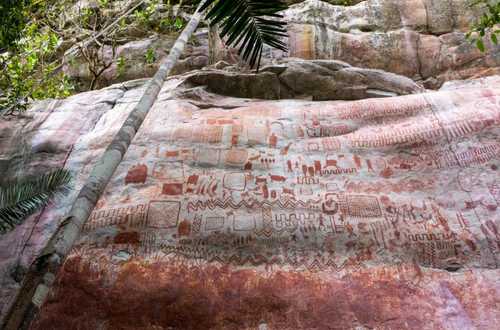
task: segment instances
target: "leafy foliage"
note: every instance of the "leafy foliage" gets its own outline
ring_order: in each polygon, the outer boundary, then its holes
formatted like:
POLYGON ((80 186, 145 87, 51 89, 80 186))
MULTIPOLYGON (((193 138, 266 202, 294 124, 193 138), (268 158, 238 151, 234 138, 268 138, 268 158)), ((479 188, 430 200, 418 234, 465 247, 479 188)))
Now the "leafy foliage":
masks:
POLYGON ((15 42, 19 37, 26 23, 26 13, 29 2, 28 0, 2 0, 0 3, 0 23, 0 51, 11 48, 15 45, 15 42))
POLYGON ((160 7, 161 9, 160 0, 149 0, 144 7, 135 11, 132 17, 133 19, 130 23, 137 22, 139 27, 145 27, 149 30, 164 33, 177 32, 183 29, 186 23, 186 22, 180 15, 180 10, 175 11, 173 6, 178 5, 180 9, 184 4, 183 0, 179 1, 164 0, 163 7, 167 11, 161 14, 163 15, 158 15, 160 7), (159 16, 164 16, 159 20, 158 21, 159 16))
POLYGON ((146 63, 151 65, 152 64, 154 63, 156 59, 156 55, 154 49, 150 47, 151 48, 148 48, 145 54, 145 59, 146 63))
MULTIPOLYGON (((93 6, 81 7, 74 17, 75 0, 2 0, 0 6, 2 22, 11 22, 0 26, 0 50, 9 50, 0 54, 0 69, 3 73, 0 77, 0 115, 19 113, 27 109, 31 100, 69 96, 76 86, 82 87, 78 79, 70 80, 62 71, 62 54, 66 53, 67 63, 72 63, 78 55, 84 61, 93 77, 89 88, 86 84, 83 89, 93 89, 99 87, 102 74, 111 64, 116 63, 119 75, 123 77, 126 66, 126 56, 115 56, 115 47, 125 38, 127 29, 131 26, 145 34, 152 30, 161 33, 177 33, 187 24, 181 13, 184 7, 190 7, 201 1, 205 1, 203 10, 210 8, 206 17, 222 27, 221 36, 229 46, 240 46, 240 55, 253 66, 259 67, 264 45, 273 47, 286 51, 286 45, 281 39, 286 36, 285 23, 280 22, 278 12, 288 7, 280 0, 146 0, 129 16, 121 19, 115 28, 95 38, 95 42, 85 43, 116 20, 114 5, 111 0, 98 0, 93 6), (104 58, 111 46, 113 51, 113 58, 104 58), (68 51, 69 41, 75 44, 68 51)), ((152 64, 156 59, 153 49, 149 49, 144 55, 146 64, 152 64)))
POLYGON ((239 45, 239 53, 245 61, 249 62, 250 66, 259 68, 264 44, 283 51, 287 51, 286 43, 280 39, 287 36, 286 29, 286 23, 279 20, 283 16, 277 13, 287 8, 286 4, 279 0, 207 0, 200 10, 205 10, 210 7, 210 11, 206 14, 207 19, 211 20, 211 24, 220 24, 221 30, 220 36, 223 38, 227 37, 226 43, 229 47, 239 45))
POLYGON ((28 216, 32 214, 39 209, 46 205, 57 192, 64 192, 68 190, 68 184, 71 179, 70 173, 64 169, 58 169, 34 178, 25 178, 10 182, 0 187, 0 233, 3 233, 13 228, 28 216))
POLYGON ((470 6, 482 7, 484 11, 478 21, 472 26, 471 31, 467 34, 467 38, 472 42, 475 43, 478 49, 483 52, 486 50, 484 39, 489 32, 489 38, 494 45, 498 44, 498 36, 500 30, 497 26, 500 22, 500 0, 473 0, 470 6))
POLYGON ((149 24, 152 16, 153 16, 156 11, 156 8, 158 4, 158 0, 151 0, 145 8, 135 11, 134 16, 134 17, 140 24, 145 25, 149 24))
POLYGON ((38 99, 64 97, 69 95, 72 87, 68 79, 64 74, 56 72, 56 64, 51 62, 51 60, 61 41, 56 34, 50 31, 42 32, 36 24, 30 24, 22 31, 22 38, 16 41, 15 46, 15 51, 8 52, 0 55, 0 69, 4 72, 0 77, 0 90, 3 94, 0 98, 0 114, 10 114, 16 111, 21 111, 26 109, 29 100, 34 99, 38 99))
POLYGON ((123 76, 123 75, 125 72, 126 62, 124 56, 120 56, 117 61, 117 68, 118 76, 123 76))
POLYGON ((182 17, 178 16, 170 16, 163 18, 160 22, 159 27, 158 29, 162 31, 170 31, 168 32, 175 31, 179 31, 183 29, 186 23, 182 17))

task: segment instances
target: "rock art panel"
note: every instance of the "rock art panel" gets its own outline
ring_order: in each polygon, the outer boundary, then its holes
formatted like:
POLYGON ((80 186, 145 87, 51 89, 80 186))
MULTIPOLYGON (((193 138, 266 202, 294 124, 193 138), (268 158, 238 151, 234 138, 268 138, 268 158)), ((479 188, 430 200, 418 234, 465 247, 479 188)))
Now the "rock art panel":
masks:
POLYGON ((204 98, 188 98, 194 91, 181 84, 173 94, 184 98, 170 99, 172 84, 166 87, 144 123, 84 229, 32 329, 79 328, 238 329, 246 328, 291 329, 363 328, 492 329, 500 320, 498 305, 500 297, 500 207, 499 203, 500 117, 500 86, 491 79, 488 83, 453 87, 437 92, 349 102, 290 100, 265 101, 223 97, 205 92, 204 98))

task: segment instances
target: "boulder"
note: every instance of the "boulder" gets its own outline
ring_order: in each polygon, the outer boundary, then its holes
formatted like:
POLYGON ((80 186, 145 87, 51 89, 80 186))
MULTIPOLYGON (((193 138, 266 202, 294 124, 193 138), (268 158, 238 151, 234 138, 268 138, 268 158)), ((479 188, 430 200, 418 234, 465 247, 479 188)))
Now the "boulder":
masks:
POLYGON ((190 85, 197 86, 206 86, 209 91, 222 95, 245 98, 275 99, 308 98, 315 100, 356 100, 374 97, 394 96, 422 92, 423 88, 410 79, 406 77, 378 70, 357 68, 341 61, 321 60, 308 61, 300 60, 288 60, 285 64, 264 67, 259 73, 253 73, 243 74, 235 72, 230 72, 231 68, 223 70, 208 69, 189 74, 185 82, 190 85))

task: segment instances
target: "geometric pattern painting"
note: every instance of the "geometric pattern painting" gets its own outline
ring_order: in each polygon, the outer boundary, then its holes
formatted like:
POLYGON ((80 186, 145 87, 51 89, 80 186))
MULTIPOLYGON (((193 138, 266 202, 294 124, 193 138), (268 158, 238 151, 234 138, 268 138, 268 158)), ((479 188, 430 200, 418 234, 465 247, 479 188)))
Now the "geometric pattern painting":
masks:
POLYGON ((34 329, 458 329, 493 329, 500 321, 500 213, 498 189, 500 174, 500 84, 492 84, 389 98, 344 102, 293 100, 279 101, 243 100, 210 94, 209 101, 160 97, 147 116, 79 239, 58 275, 50 295, 33 325, 34 329), (122 180, 137 169, 142 164, 141 180, 122 180))
POLYGON ((180 202, 176 201, 153 201, 149 203, 148 216, 148 227, 152 228, 165 229, 175 227, 177 226, 180 209, 180 202))

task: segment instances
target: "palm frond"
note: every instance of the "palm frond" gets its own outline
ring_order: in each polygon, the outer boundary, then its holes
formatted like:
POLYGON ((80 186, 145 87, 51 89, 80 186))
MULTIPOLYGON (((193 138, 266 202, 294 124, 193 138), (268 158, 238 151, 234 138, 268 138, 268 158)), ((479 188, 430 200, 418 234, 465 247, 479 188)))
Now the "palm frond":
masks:
POLYGON ((221 28, 221 39, 227 36, 226 45, 231 46, 240 45, 239 49, 239 53, 243 60, 248 61, 252 68, 256 66, 258 71, 262 55, 263 47, 265 45, 287 52, 287 45, 281 39, 281 37, 287 37, 286 23, 279 20, 283 16, 277 13, 289 7, 280 0, 206 0, 201 10, 205 10, 209 7, 213 6, 206 16, 211 22, 211 24, 220 24, 221 28))
POLYGON ((71 179, 70 172, 64 169, 57 169, 48 173, 32 178, 19 179, 8 183, 0 187, 0 233, 3 233, 12 228, 34 212, 46 205, 57 192, 64 192, 68 190, 68 184, 71 179))

